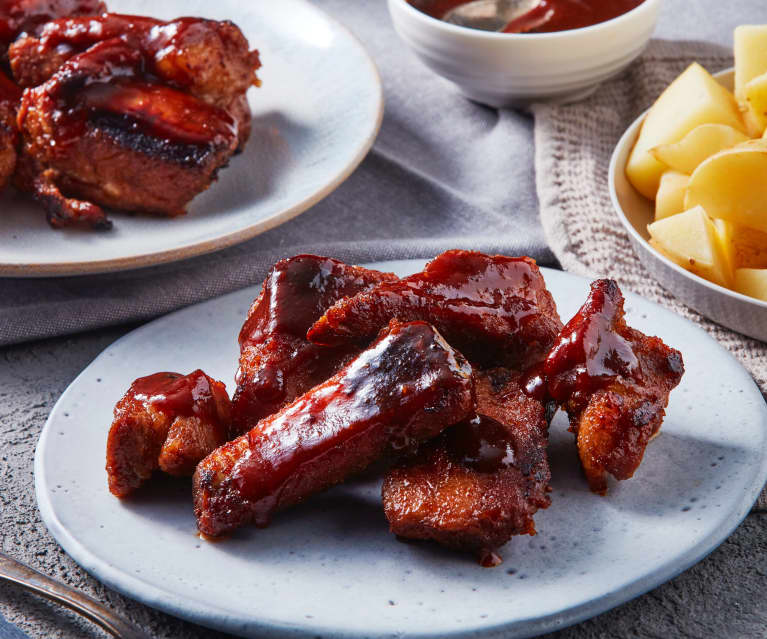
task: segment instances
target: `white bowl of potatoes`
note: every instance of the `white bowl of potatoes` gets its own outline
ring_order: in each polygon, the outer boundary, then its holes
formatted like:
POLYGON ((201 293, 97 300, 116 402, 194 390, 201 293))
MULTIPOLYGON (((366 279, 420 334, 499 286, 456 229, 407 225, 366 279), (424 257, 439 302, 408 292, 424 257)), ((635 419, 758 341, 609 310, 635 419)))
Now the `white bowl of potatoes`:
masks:
POLYGON ((612 201, 636 251, 648 271, 679 300, 722 325, 759 340, 767 341, 767 25, 740 27, 735 31, 735 69, 711 75, 698 64, 693 64, 668 87, 651 108, 631 125, 619 142, 610 161, 609 179, 612 201))

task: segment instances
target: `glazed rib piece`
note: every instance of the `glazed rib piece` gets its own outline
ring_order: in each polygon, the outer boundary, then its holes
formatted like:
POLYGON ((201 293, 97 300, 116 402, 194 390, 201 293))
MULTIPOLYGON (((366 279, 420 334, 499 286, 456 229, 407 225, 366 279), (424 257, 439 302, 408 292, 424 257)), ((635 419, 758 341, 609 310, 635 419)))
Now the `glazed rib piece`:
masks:
POLYGON ((21 90, 0 70, 0 192, 5 187, 15 170, 17 157, 18 133, 16 125, 16 108, 21 95, 21 90))
POLYGON ((576 435, 580 460, 591 490, 600 494, 606 494, 608 473, 620 480, 631 478, 642 460, 647 443, 660 429, 671 390, 679 383, 684 371, 682 356, 678 351, 665 345, 659 338, 648 336, 626 325, 623 307, 624 299, 616 282, 604 279, 593 282, 588 300, 564 328, 543 364, 525 379, 527 392, 540 398, 550 397, 568 411, 571 431, 576 435))
POLYGON ((382 489, 384 508, 392 532, 401 537, 413 539, 429 539, 451 548, 476 553, 484 566, 496 565, 501 560, 494 552, 514 535, 535 534, 533 516, 539 508, 547 508, 551 502, 548 496, 550 474, 546 452, 548 441, 548 415, 543 403, 524 394, 519 382, 521 375, 504 368, 476 374, 477 415, 445 430, 438 438, 425 444, 417 455, 387 474, 382 489))
MULTIPOLYGON (((538 509, 547 507, 550 476, 546 452, 549 422, 555 407, 554 403, 527 396, 521 385, 522 371, 537 364, 543 359, 562 328, 562 324, 540 271, 531 260, 511 262, 511 277, 504 277, 509 271, 500 270, 500 277, 487 283, 481 290, 486 299, 497 304, 504 299, 531 299, 526 308, 533 321, 519 326, 508 351, 497 349, 492 357, 507 366, 486 370, 475 369, 478 408, 474 417, 444 431, 440 437, 424 445, 417 455, 390 471, 384 481, 382 492, 385 511, 392 531, 401 537, 433 540, 448 547, 478 554, 483 565, 495 565, 501 558, 494 552, 514 535, 535 533, 533 516, 538 509)), ((470 309, 476 322, 485 310, 479 307, 470 309)), ((470 360, 478 367, 489 359, 483 356, 480 362, 470 360)), ((508 258, 489 258, 503 265, 508 258)), ((460 261, 462 255, 454 255, 452 262, 460 261)), ((477 254, 466 254, 473 260, 477 254)))
MULTIPOLYGON (((105 10, 104 4, 95 0, 0 0, 0 59, 6 59, 8 46, 19 34, 27 32, 32 33, 44 23, 52 19, 67 16, 91 15, 105 10)), ((0 192, 7 185, 16 168, 19 135, 16 120, 16 113, 23 90, 0 69, 0 192)))
POLYGON ((327 311, 308 332, 308 339, 316 344, 335 345, 367 340, 394 317, 401 321, 422 320, 433 324, 448 341, 471 361, 484 367, 513 365, 516 361, 527 360, 546 349, 551 333, 559 330, 555 304, 533 259, 522 257, 490 256, 474 252, 454 250, 440 255, 430 262, 422 272, 395 282, 384 283, 371 290, 340 301, 327 311))
POLYGON ((382 282, 397 280, 395 275, 349 265, 334 259, 311 255, 299 255, 275 264, 266 277, 259 295, 251 307, 239 336, 241 355, 236 379, 237 388, 233 398, 233 418, 236 428, 242 433, 316 385, 325 381, 361 351, 355 346, 323 347, 310 343, 306 338, 306 331, 325 311, 340 299, 369 289, 382 282))
POLYGON ((453 350, 430 325, 420 322, 401 324, 394 321, 372 345, 332 378, 303 395, 277 413, 264 419, 248 433, 222 446, 199 463, 194 478, 194 500, 198 526, 203 534, 216 536, 252 522, 265 527, 275 512, 339 482, 388 453, 405 450, 439 433, 447 426, 463 419, 474 409, 474 388, 471 367, 460 354, 453 350))
POLYGON ((160 373, 137 379, 115 407, 113 422, 108 435, 106 465, 110 491, 117 497, 126 497, 149 479, 156 468, 175 476, 191 476, 197 463, 210 452, 230 439, 230 402, 224 385, 199 370, 185 376, 169 372, 160 373))
POLYGON ((84 53, 72 57, 43 85, 24 91, 17 121, 23 137, 23 152, 17 184, 24 190, 31 190, 46 207, 51 224, 58 227, 83 221, 97 228, 108 228, 111 224, 98 204, 124 210, 148 212, 172 216, 182 214, 186 203, 197 194, 206 189, 237 148, 238 138, 236 123, 227 112, 190 95, 163 85, 145 83, 141 77, 142 58, 140 53, 121 40, 115 39, 94 45, 84 53))

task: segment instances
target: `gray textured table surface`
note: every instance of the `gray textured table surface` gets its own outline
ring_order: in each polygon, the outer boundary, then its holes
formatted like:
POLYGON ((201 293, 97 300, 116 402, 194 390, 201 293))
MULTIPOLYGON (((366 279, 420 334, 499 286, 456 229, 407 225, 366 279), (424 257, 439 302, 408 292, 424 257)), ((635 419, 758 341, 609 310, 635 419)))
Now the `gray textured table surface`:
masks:
MULTIPOLYGON (((4 552, 119 609, 130 609, 133 620, 158 637, 225 637, 129 602, 96 582, 65 555, 43 526, 35 505, 32 468, 34 445, 50 409, 68 384, 98 353, 132 327, 104 329, 76 336, 0 349, 0 540, 4 552)), ((559 639, 611 637, 767 637, 767 607, 764 602, 767 581, 767 514, 751 514, 727 541, 706 559, 670 582, 641 597, 599 617, 554 634, 559 639)), ((722 3, 717 0, 666 0, 658 32, 659 37, 731 42, 732 27, 743 22, 767 22, 767 6, 763 0, 741 0, 737 3, 722 3)), ((12 587, 0 585, 0 613, 32 637, 90 638, 104 635, 65 610, 12 587)), ((545 256, 533 212, 526 203, 534 200, 532 162, 514 177, 532 243, 545 256)), ((291 233, 311 225, 311 212, 253 244, 253 250, 290 246, 291 233)), ((386 237, 393 242, 428 236, 428 228, 412 217, 387 224, 386 237)), ((318 2, 359 32, 364 29, 358 10, 346 13, 344 0, 318 2)), ((532 121, 512 113, 510 125, 530 148, 532 144, 532 121)), ((360 181, 353 179, 322 207, 360 197, 360 181)), ((369 45, 374 56, 383 68, 379 43, 371 36, 369 45)), ((390 112, 383 131, 396 131, 397 123, 390 112)), ((12 631, 0 620, 0 638, 13 637, 12 631)), ((380 13, 383 0, 367 3, 373 14, 380 13)), ((388 22, 375 18, 376 29, 389 29, 388 22)), ((366 240, 356 237, 333 237, 334 242, 350 238, 363 244, 366 240)), ((385 85, 393 81, 382 67, 385 85)), ((457 99, 445 90, 447 100, 457 99)), ((346 7, 351 8, 353 0, 346 0, 346 7)))

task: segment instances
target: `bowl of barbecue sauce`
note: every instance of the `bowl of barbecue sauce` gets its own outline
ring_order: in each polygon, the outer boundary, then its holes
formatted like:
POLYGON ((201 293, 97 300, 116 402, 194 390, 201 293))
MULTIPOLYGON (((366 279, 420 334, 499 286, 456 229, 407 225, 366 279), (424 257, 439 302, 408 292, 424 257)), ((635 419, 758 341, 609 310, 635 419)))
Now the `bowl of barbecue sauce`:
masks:
POLYGON ((661 0, 542 0, 529 2, 527 10, 495 31, 490 31, 453 24, 445 20, 449 13, 461 5, 467 4, 467 0, 387 0, 395 29, 403 40, 430 69, 451 82, 468 98, 493 107, 524 106, 537 101, 571 102, 586 97, 605 80, 621 72, 641 53, 655 29, 661 0))

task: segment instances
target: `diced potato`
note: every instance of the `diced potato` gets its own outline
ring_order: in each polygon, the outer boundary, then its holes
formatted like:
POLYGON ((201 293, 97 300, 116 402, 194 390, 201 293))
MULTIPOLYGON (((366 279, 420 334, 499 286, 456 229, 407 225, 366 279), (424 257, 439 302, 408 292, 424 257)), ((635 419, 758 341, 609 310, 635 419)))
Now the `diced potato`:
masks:
MULTIPOLYGON (((748 107, 748 112, 754 123, 752 131, 754 135, 761 135, 767 132, 767 72, 747 82, 744 88, 744 96, 745 102, 748 107)), ((767 42, 764 47, 767 48, 767 42)))
POLYGON ((763 268, 767 269, 767 233, 762 232, 749 228, 729 223, 731 230, 731 238, 734 248, 735 256, 735 264, 736 268, 763 268))
POLYGON ((665 255, 684 268, 710 281, 723 286, 730 286, 732 282, 732 275, 726 258, 722 251, 715 226, 701 206, 652 223, 648 227, 654 245, 659 247, 665 255))
POLYGON ((722 256, 727 266, 728 272, 733 273, 738 266, 737 261, 737 251, 735 243, 736 226, 732 223, 728 221, 720 219, 714 219, 713 221, 716 231, 716 238, 719 244, 722 256))
POLYGON ((684 202, 687 186, 689 182, 689 176, 675 171, 667 171, 661 176, 660 185, 657 194, 655 204, 655 220, 662 219, 680 213, 684 211, 684 202))
POLYGON ((739 225, 767 232, 767 143, 762 140, 754 140, 742 144, 735 148, 722 151, 709 158, 699 165, 690 178, 685 199, 685 208, 689 209, 701 205, 708 214, 715 218, 727 220, 739 225))
POLYGON ((713 219, 723 254, 732 271, 740 268, 767 269, 767 233, 740 226, 728 221, 720 219, 713 219))
POLYGON ((755 78, 767 72, 767 25, 743 25, 736 28, 734 32, 735 78, 735 93, 738 98, 744 97, 744 87, 755 78))
POLYGON ((677 142, 699 125, 709 123, 724 124, 746 133, 738 105, 730 92, 721 85, 699 64, 693 63, 665 90, 648 112, 626 166, 626 174, 632 185, 643 195, 652 200, 657 193, 661 175, 667 168, 650 153, 650 149, 659 145, 677 142))
POLYGON ((735 272, 734 285, 734 289, 739 293, 763 300, 767 301, 767 269, 739 269, 735 272))
POLYGON ((679 141, 675 143, 660 145, 649 150, 655 158, 675 171, 689 175, 706 159, 722 150, 730 148, 749 140, 748 136, 730 126, 719 124, 704 124, 695 128, 679 141))
MULTIPOLYGON (((761 135, 765 130, 763 119, 759 115, 759 107, 750 103, 747 94, 747 86, 757 78, 767 72, 767 25, 743 25, 735 29, 734 38, 735 68, 735 95, 741 109, 748 133, 754 137, 761 135)), ((759 92, 758 86, 751 86, 751 92, 759 92)))

